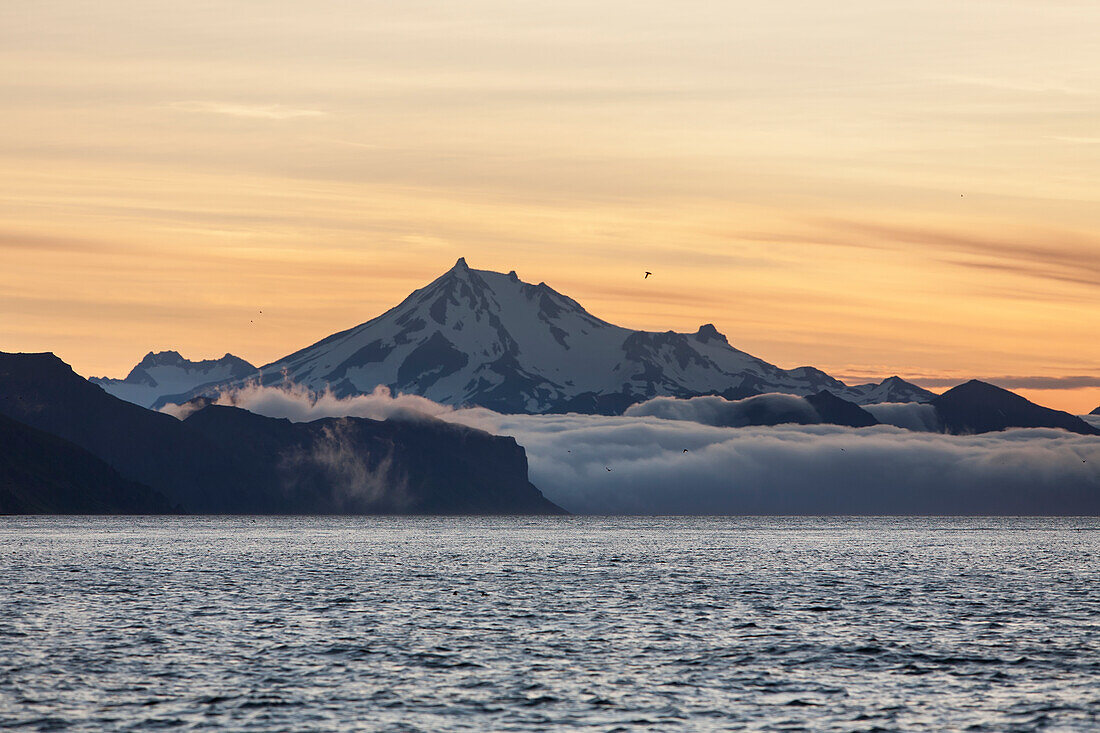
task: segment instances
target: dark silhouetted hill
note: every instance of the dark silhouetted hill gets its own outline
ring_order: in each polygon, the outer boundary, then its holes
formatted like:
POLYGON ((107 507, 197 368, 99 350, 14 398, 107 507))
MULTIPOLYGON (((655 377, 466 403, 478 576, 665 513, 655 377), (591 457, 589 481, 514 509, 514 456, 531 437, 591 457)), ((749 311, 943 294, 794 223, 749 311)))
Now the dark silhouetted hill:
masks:
POLYGON ((84 448, 118 470, 125 477, 155 488, 190 512, 248 513, 263 505, 265 490, 248 482, 234 483, 246 476, 228 447, 216 445, 190 430, 174 418, 113 397, 100 388, 75 374, 69 366, 51 353, 38 354, 0 354, 0 413, 62 438, 84 448))
POLYGON ((827 423, 852 427, 866 427, 879 424, 878 420, 870 413, 854 403, 838 397, 825 389, 815 394, 804 398, 812 405, 819 415, 823 423, 827 423))
POLYGON ((945 432, 960 434, 970 434, 999 431, 1014 427, 1037 428, 1060 428, 1071 432, 1088 435, 1100 435, 1100 431, 1077 417, 1068 413, 1040 406, 1008 390, 977 380, 972 380, 949 390, 931 401, 938 414, 945 432))
POLYGON ((163 495, 135 482, 125 479, 114 469, 87 451, 54 435, 36 429, 0 414, 0 514, 165 514, 175 510, 163 495))
POLYGON ((563 513, 526 480, 528 468, 525 451, 510 437, 502 437, 422 416, 378 421, 361 418, 328 418, 306 423, 263 417, 238 408, 212 405, 191 414, 184 424, 217 444, 232 443, 238 458, 254 468, 253 479, 278 489, 286 512, 353 514, 403 513, 480 514, 489 513, 532 514, 563 513))
POLYGON ((295 424, 228 408, 202 408, 184 421, 117 399, 81 377, 53 354, 0 354, 0 413, 76 444, 103 460, 126 478, 150 486, 192 513, 467 513, 500 514, 561 512, 528 481, 525 451, 512 440, 432 420, 384 421, 353 419, 295 424))

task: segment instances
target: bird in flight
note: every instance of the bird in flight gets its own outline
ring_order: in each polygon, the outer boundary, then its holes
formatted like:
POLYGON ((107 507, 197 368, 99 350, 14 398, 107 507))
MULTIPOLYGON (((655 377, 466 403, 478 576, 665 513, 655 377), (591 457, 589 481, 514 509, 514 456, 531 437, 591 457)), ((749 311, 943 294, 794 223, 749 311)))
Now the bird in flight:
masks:
POLYGON ((605 467, 605 469, 609 472, 610 472, 613 470, 609 467, 605 467))
POLYGON ((683 453, 687 453, 689 452, 688 449, 683 449, 683 453))
POLYGON ((643 279, 647 279, 652 273, 648 271, 646 271, 644 275, 643 279))

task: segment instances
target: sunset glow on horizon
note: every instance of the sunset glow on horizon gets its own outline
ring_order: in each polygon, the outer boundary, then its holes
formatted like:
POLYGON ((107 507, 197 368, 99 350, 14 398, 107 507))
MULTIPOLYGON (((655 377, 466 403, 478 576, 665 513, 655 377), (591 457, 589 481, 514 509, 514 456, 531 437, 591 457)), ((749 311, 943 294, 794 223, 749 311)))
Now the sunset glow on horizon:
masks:
POLYGON ((385 311, 465 257, 470 266, 545 282, 605 320, 635 329, 690 331, 712 322, 735 347, 785 368, 811 364, 853 384, 897 374, 937 391, 970 378, 990 379, 1046 406, 1082 414, 1100 404, 1100 8, 1095 3, 1010 0, 975 2, 600 3, 173 3, 108 1, 91 5, 73 2, 7 4, 0 13, 0 351, 54 351, 83 375, 123 376, 147 351, 176 350, 193 360, 233 353, 259 366, 385 311))

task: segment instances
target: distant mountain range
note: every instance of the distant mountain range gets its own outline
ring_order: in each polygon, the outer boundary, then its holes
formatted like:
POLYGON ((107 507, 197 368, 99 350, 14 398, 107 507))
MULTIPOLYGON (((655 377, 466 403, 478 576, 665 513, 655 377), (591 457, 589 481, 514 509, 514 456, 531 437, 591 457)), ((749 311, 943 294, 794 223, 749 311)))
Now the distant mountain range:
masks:
POLYGON ((936 395, 894 376, 879 383, 850 386, 811 366, 785 370, 736 349, 710 323, 691 333, 634 331, 599 320, 573 300, 542 283, 531 285, 512 273, 473 270, 460 258, 453 268, 382 315, 257 369, 231 354, 212 362, 187 362, 175 352, 149 353, 125 380, 92 379, 114 396, 154 408, 253 380, 266 385, 293 382, 318 392, 329 389, 338 397, 366 394, 383 384, 393 392, 421 395, 442 404, 485 407, 504 413, 582 413, 621 414, 627 406, 658 396, 688 397, 715 394, 731 399, 772 392, 809 396, 825 390, 855 404, 929 401, 936 395))
POLYGON ((544 514, 563 513, 529 482, 526 452, 512 439, 427 418, 379 421, 355 418, 334 418, 301 423, 263 417, 240 409, 195 402, 185 421, 120 400, 75 374, 70 367, 52 354, 0 354, 0 413, 16 424, 0 423, 16 447, 0 452, 0 501, 25 511, 113 511, 139 513, 165 511, 167 506, 194 513, 380 514, 544 514), (111 502, 126 491, 131 498, 111 502))
POLYGON ((684 399, 658 398, 629 407, 624 414, 633 417, 653 417, 694 422, 719 427, 745 427, 828 424, 859 428, 886 423, 914 431, 969 435, 1002 431, 1011 428, 1054 428, 1084 435, 1100 435, 1100 430, 1083 418, 1037 405, 1005 389, 975 379, 947 391, 927 403, 857 405, 839 398, 827 391, 805 397, 785 394, 771 393, 731 401, 718 396, 703 396, 684 399))
POLYGON ((241 358, 228 354, 217 360, 189 361, 175 351, 165 351, 157 353, 149 352, 130 372, 125 379, 113 379, 105 377, 93 377, 89 379, 115 397, 150 408, 162 397, 186 394, 194 390, 244 378, 256 373, 258 368, 241 358))
MULTIPOLYGON (((0 354, 0 513, 157 513, 420 514, 562 514, 529 480, 526 452, 514 439, 415 414, 383 421, 337 416, 297 424, 196 398, 178 410, 183 420, 115 398, 76 374, 53 354, 0 354)), ((1011 392, 976 380, 949 390, 926 404, 881 404, 862 407, 824 390, 811 395, 767 394, 731 401, 719 396, 655 399, 629 408, 627 415, 667 417, 729 427, 799 424, 835 424, 858 428, 876 425, 901 411, 924 424, 916 429, 962 434, 984 433, 1018 427, 1055 428, 1085 435, 1100 435, 1100 429, 1073 415, 1039 406, 1011 392)))
POLYGON ((216 360, 191 362, 174 351, 147 354, 125 379, 82 379, 53 354, 0 354, 0 513, 159 513, 175 511, 203 513, 382 514, 390 513, 561 514, 529 480, 526 451, 513 439, 425 417, 377 420, 338 416, 299 424, 213 403, 217 392, 250 384, 293 385, 346 397, 373 392, 378 386, 456 406, 481 406, 503 413, 586 413, 667 417, 725 427, 830 424, 861 428, 886 422, 911 429, 970 435, 1018 427, 1055 428, 1085 435, 1100 435, 1099 408, 1084 419, 1037 405, 1009 391, 975 380, 936 395, 894 376, 877 384, 850 386, 812 367, 784 370, 736 349, 709 323, 693 333, 633 331, 604 322, 544 284, 525 284, 516 274, 471 270, 461 258, 453 268, 382 315, 260 368, 230 354, 216 360), (154 410, 170 402, 182 406, 182 420, 154 410))

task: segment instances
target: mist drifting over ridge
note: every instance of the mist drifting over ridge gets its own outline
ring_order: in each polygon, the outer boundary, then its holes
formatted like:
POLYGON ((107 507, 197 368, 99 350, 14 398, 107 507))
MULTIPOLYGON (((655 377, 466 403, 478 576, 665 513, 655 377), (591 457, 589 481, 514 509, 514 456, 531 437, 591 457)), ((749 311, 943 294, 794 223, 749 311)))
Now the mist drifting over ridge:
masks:
MULTIPOLYGON (((459 409, 413 395, 392 395, 383 387, 367 395, 340 398, 328 393, 314 394, 301 387, 281 388, 253 385, 221 394, 216 402, 294 421, 350 416, 378 419, 439 419, 514 437, 527 450, 531 480, 552 501, 577 514, 1100 514, 1100 439, 1053 429, 1016 429, 978 435, 957 436, 907 430, 892 425, 852 428, 830 425, 779 425, 771 427, 725 427, 643 414, 614 415, 505 415, 483 408, 459 409)), ((880 408, 875 415, 887 422, 929 426, 922 406, 880 408)), ((176 415, 187 405, 164 408, 176 415)), ((644 402, 634 413, 647 411, 644 402)))

